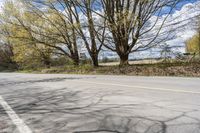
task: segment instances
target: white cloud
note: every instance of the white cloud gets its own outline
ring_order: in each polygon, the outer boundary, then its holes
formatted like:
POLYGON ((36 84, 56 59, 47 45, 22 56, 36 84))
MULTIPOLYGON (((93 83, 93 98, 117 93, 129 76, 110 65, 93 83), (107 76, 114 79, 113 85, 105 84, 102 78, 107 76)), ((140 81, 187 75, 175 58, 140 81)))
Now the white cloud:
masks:
MULTIPOLYGON (((169 32, 173 36, 174 34, 175 38, 171 40, 166 41, 168 42, 164 42, 163 43, 165 46, 166 44, 170 47, 175 47, 171 49, 174 53, 178 53, 179 52, 184 53, 185 51, 185 41, 192 37, 195 33, 195 29, 193 24, 194 22, 194 17, 198 15, 200 15, 200 1, 198 1, 194 3, 189 3, 183 6, 181 10, 178 10, 169 16, 162 31, 163 32, 169 32)), ((161 49, 157 47, 158 48, 153 48, 149 50, 140 52, 136 52, 130 55, 130 58, 150 58, 159 57, 161 49)), ((147 35, 147 36, 151 37, 159 26, 162 23, 166 16, 162 16, 159 20, 156 27, 153 29, 156 29, 147 35)), ((150 20, 150 23, 154 23, 156 21, 157 17, 157 15, 150 20)), ((113 53, 111 52, 106 52, 105 51, 104 56, 109 56, 110 53, 113 53)), ((144 40, 141 41, 144 42, 144 40)))
POLYGON ((3 4, 5 1, 4 0, 0 0, 0 12, 1 12, 3 5, 3 4))
MULTIPOLYGON (((184 46, 185 41, 194 35, 195 33, 194 27, 190 24, 192 23, 190 18, 191 18, 199 14, 200 14, 200 10, 197 10, 198 6, 200 9, 200 1, 198 1, 194 3, 190 3, 183 6, 181 10, 177 11, 171 15, 170 16, 166 24, 171 26, 166 26, 167 28, 162 30, 176 29, 178 26, 179 28, 179 29, 175 31, 176 38, 167 42, 170 46, 174 46, 176 45, 183 46, 183 48, 179 50, 181 51, 179 52, 184 52, 184 46), (173 23, 179 23, 179 24, 174 26, 173 23), (181 25, 186 25, 188 26, 181 27, 181 25), (182 22, 180 23, 178 22, 182 22)), ((132 57, 136 57, 133 55, 139 55, 145 58, 149 58, 154 57, 158 55, 157 49, 153 49, 155 50, 144 51, 146 52, 140 52, 140 54, 136 53, 131 55, 132 57)), ((0 0, 0 8, 1 6, 2 7, 5 0, 0 0)), ((83 19, 85 19, 83 15, 80 17, 83 19)), ((95 15, 95 19, 98 20, 98 17, 97 19, 95 15)), ((109 53, 105 54, 106 55, 110 54, 109 53)), ((161 20, 162 22, 162 17, 161 20)), ((1 12, 1 8, 0 9, 1 12)), ((153 22, 153 19, 152 20, 153 22)))
MULTIPOLYGON (((179 52, 184 53, 185 51, 185 42, 190 38, 196 33, 195 28, 195 24, 194 26, 195 20, 194 16, 200 15, 200 1, 198 1, 194 3, 189 3, 183 6, 181 10, 178 11, 178 10, 171 15, 169 17, 163 29, 162 28, 162 32, 167 32, 171 30, 173 31, 171 34, 175 35, 175 38, 166 42, 169 46, 170 47, 176 46, 180 46, 180 48, 172 48, 175 52, 179 52)), ((141 52, 137 52, 133 54, 131 54, 130 58, 141 58, 141 56, 142 54, 142 58, 151 58, 160 56, 160 53, 158 49, 157 48, 153 48, 153 49, 141 52), (140 56, 136 56, 139 55, 141 55, 140 56)), ((160 23, 162 22, 164 17, 160 19, 160 23)), ((151 21, 155 21, 154 18, 155 20, 154 16, 151 21)), ((165 44, 164 42, 163 44, 165 44)), ((159 26, 159 23, 158 24, 159 26)))
POLYGON ((170 28, 175 28, 173 29, 179 28, 176 31, 176 36, 177 36, 176 40, 180 40, 178 42, 183 44, 184 42, 195 34, 194 19, 195 16, 200 15, 200 1, 195 2, 197 3, 191 3, 184 5, 180 11, 176 11, 173 15, 171 15, 168 21, 168 22, 173 24, 174 23, 178 23, 177 25, 169 27, 170 28))

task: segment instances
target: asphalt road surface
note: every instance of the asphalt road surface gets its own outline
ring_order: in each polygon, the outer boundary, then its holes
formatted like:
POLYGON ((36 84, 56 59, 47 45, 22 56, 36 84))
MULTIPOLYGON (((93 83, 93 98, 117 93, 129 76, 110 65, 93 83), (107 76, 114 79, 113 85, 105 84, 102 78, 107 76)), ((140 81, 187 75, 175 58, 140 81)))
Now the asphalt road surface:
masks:
POLYGON ((200 133, 200 78, 192 78, 138 77, 121 76, 71 75, 30 74, 0 73, 0 133, 200 133))

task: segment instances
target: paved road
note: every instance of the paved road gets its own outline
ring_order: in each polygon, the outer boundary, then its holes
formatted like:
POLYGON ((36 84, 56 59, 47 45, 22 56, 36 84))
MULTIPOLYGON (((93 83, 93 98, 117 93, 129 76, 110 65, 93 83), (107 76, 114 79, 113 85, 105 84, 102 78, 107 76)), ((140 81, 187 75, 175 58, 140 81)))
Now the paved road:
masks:
POLYGON ((98 76, 76 75, 50 75, 44 74, 42 75, 32 74, 0 73, 0 133, 200 133, 200 78, 175 78, 153 77, 139 77, 117 76, 98 76))

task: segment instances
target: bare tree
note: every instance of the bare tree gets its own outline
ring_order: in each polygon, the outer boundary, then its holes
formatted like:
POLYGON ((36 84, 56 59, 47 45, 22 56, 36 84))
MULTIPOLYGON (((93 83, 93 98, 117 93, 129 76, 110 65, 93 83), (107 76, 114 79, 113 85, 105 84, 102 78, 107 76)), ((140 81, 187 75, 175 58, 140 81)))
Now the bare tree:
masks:
POLYGON ((117 53, 120 58, 120 65, 127 65, 130 52, 131 53, 140 50, 146 50, 165 40, 167 40, 158 36, 163 36, 170 33, 162 32, 162 29, 168 17, 180 0, 30 0, 20 0, 24 5, 23 13, 29 13, 31 17, 36 19, 33 21, 23 17, 21 13, 17 14, 15 13, 11 14, 7 22, 19 26, 23 27, 26 31, 30 33, 31 39, 33 41, 51 48, 56 49, 56 54, 64 55, 68 58, 72 59, 75 65, 79 65, 79 52, 78 48, 81 42, 84 44, 93 62, 93 66, 98 66, 98 56, 103 46, 117 53), (94 17, 98 15, 98 20, 94 17))
POLYGON ((104 46, 115 52, 119 55, 120 59, 120 65, 127 65, 128 63, 129 54, 140 49, 145 49, 150 48, 157 38, 161 33, 161 30, 168 17, 173 10, 176 5, 180 0, 102 0, 102 6, 104 10, 105 14, 106 21, 108 22, 108 27, 113 39, 114 45, 107 44, 104 46), (165 10, 165 14, 163 14, 165 8, 169 10, 165 10), (162 21, 159 19, 162 15, 162 21), (141 42, 141 37, 143 39, 141 42))
POLYGON ((79 56, 77 42, 77 37, 76 32, 73 25, 76 25, 76 21, 74 21, 72 12, 67 13, 69 14, 64 14, 57 6, 58 1, 54 1, 40 0, 42 1, 34 0, 30 1, 26 0, 21 0, 24 6, 23 13, 29 13, 30 17, 34 17, 38 19, 31 21, 27 19, 26 20, 21 17, 21 15, 11 14, 11 21, 8 23, 15 25, 23 27, 26 31, 30 33, 31 37, 31 40, 37 43, 42 44, 51 48, 55 49, 57 51, 54 53, 65 56, 73 61, 74 65, 79 65, 79 56), (12 22, 13 18, 15 19, 15 23, 12 22))
MULTIPOLYGON (((93 66, 98 66, 98 56, 104 42, 105 26, 105 22, 103 21, 100 26, 96 24, 95 23, 94 21, 92 9, 96 3, 92 0, 53 0, 49 1, 45 0, 41 1, 34 0, 30 2, 25 0, 26 5, 28 5, 31 10, 43 20, 56 29, 58 31, 55 33, 51 32, 47 33, 45 33, 45 37, 51 35, 51 40, 55 40, 55 37, 52 37, 52 35, 56 36, 56 39, 61 37, 62 41, 60 43, 58 40, 57 44, 59 43, 66 44, 66 45, 69 50, 70 54, 68 54, 60 47, 58 48, 54 46, 52 46, 56 48, 71 58, 72 58, 77 65, 79 61, 78 50, 78 46, 77 42, 80 42, 80 40, 83 42, 93 62, 93 66), (52 18, 48 16, 47 11, 48 13, 50 9, 51 13, 52 11, 54 16, 56 16, 57 20, 52 20, 52 18), (81 20, 80 16, 81 14, 85 16, 87 20, 81 20), (38 7, 38 3, 41 6, 43 7, 38 7), (89 33, 89 35, 86 34, 89 33)), ((38 27, 44 29, 49 27, 40 27, 42 26, 38 27)), ((48 45, 51 46, 53 45, 48 45)))
POLYGON ((77 9, 77 8, 81 11, 79 12, 76 10, 76 12, 75 10, 77 23, 80 23, 80 27, 76 27, 78 28, 77 30, 82 39, 93 62, 93 66, 97 66, 99 65, 98 60, 98 56, 100 51, 101 51, 103 44, 105 40, 105 34, 106 26, 105 19, 101 17, 100 16, 99 14, 95 12, 95 7, 101 7, 101 3, 100 3, 96 0, 71 0, 74 6, 74 9, 77 9), (80 19, 80 14, 84 16, 81 17, 85 17, 85 21, 84 19, 82 23, 80 19), (94 15, 97 15, 99 19, 97 20, 94 19, 94 15), (89 35, 86 34, 89 33, 89 35), (99 21, 101 22, 96 22, 99 21))

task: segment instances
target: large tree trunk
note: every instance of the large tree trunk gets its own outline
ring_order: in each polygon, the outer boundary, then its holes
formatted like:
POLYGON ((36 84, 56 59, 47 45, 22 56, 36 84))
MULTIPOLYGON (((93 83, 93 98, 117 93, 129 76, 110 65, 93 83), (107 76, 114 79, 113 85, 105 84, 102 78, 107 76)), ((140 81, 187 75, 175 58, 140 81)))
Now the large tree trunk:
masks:
POLYGON ((129 54, 121 54, 123 55, 119 55, 120 59, 120 66, 125 66, 129 65, 129 54))
POLYGON ((43 62, 46 68, 50 68, 51 66, 51 61, 47 59, 43 59, 45 60, 43 62))
POLYGON ((71 59, 72 59, 73 63, 73 65, 78 66, 80 62, 78 52, 77 52, 75 53, 74 53, 71 59))
POLYGON ((94 54, 90 57, 92 58, 92 62, 94 67, 98 67, 99 65, 98 58, 98 54, 94 54))
POLYGON ((92 10, 90 8, 91 4, 91 0, 89 0, 84 4, 86 4, 87 14, 88 23, 89 25, 88 24, 89 31, 91 42, 91 50, 87 50, 91 52, 91 55, 90 53, 92 60, 92 62, 94 67, 98 67, 99 65, 98 60, 98 56, 96 40, 95 32, 95 28, 92 15, 92 10))

